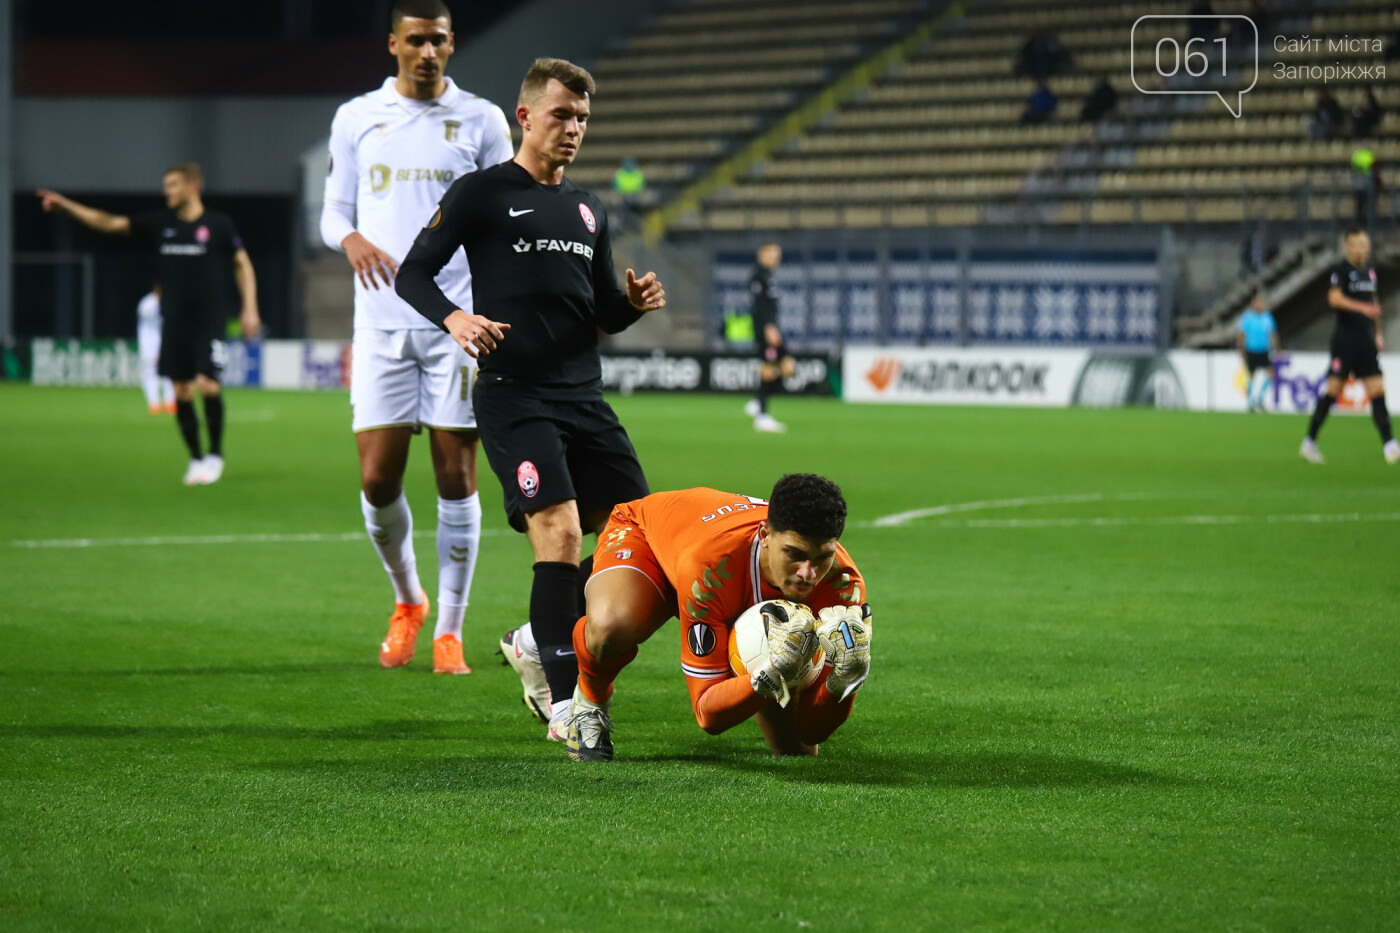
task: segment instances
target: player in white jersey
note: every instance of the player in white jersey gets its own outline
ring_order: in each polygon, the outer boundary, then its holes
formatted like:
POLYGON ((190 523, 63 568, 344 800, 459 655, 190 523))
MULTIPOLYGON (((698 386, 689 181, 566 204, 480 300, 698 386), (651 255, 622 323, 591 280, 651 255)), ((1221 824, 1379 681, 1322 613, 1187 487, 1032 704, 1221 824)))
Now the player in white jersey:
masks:
POLYGON ((174 413, 176 406, 173 384, 170 379, 159 376, 157 369, 160 351, 162 320, 160 307, 159 286, 143 297, 138 304, 137 339, 141 370, 141 382, 149 411, 153 414, 174 413))
MULTIPOLYGON (((462 656, 461 629, 479 546, 481 510, 477 494, 476 423, 470 398, 476 363, 453 340, 396 295, 391 281, 421 227, 455 178, 514 157, 506 117, 498 107, 458 88, 443 72, 453 49, 450 13, 441 0, 398 0, 393 10, 389 50, 398 60, 398 72, 378 89, 341 105, 332 123, 329 172, 321 221, 322 238, 330 246, 344 250, 355 272, 351 402, 362 476, 361 503, 367 530, 394 587, 396 607, 379 654, 382 667, 405 666, 413 657, 418 631, 429 613, 429 602, 418 578, 412 538, 412 517, 402 486, 411 435, 428 428, 438 494, 438 618, 434 635, 434 671, 442 673, 471 673, 462 656)), ((465 255, 459 251, 437 277, 438 285, 463 308, 471 308, 470 275, 465 255)))

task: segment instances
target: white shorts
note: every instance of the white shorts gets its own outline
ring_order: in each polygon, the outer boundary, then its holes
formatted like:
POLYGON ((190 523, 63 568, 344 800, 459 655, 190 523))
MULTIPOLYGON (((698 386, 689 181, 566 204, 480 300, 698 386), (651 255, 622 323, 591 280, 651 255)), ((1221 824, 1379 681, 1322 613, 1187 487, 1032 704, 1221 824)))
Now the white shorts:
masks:
POLYGON ((352 427, 355 432, 388 427, 424 427, 451 430, 475 429, 476 423, 471 396, 477 368, 476 363, 447 333, 434 329, 374 330, 356 330, 352 347, 351 382, 352 427))
POLYGON ((156 365, 159 355, 161 340, 161 330, 159 325, 151 326, 139 322, 137 331, 138 345, 138 352, 143 364, 148 363, 152 368, 156 365))

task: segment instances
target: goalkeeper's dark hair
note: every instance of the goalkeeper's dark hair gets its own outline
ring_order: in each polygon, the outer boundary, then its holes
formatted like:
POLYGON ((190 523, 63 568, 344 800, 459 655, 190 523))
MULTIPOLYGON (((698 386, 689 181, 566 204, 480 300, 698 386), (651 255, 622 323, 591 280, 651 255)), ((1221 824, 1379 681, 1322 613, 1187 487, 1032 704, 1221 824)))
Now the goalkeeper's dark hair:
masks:
POLYGON ((1345 231, 1344 236, 1344 240, 1359 235, 1368 234, 1368 230, 1362 226, 1352 226, 1345 231))
POLYGON ((768 520, 770 530, 774 532, 790 531, 815 541, 838 539, 843 532, 847 513, 847 504, 839 487, 833 482, 819 475, 806 473, 785 474, 777 481, 770 497, 768 520))
POLYGON ((440 18, 447 18, 450 27, 451 21, 451 12, 443 0, 397 0, 393 7, 391 15, 391 31, 395 32, 403 19, 410 18, 433 20, 440 18))

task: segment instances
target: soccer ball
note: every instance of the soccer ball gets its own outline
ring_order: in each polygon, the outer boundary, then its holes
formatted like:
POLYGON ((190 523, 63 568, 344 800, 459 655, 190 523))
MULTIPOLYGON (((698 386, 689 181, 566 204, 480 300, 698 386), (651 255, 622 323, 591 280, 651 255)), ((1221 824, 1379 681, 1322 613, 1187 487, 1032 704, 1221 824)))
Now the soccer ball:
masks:
MULTIPOLYGON (((729 643, 729 664, 735 675, 747 676, 750 671, 760 666, 768 659, 769 645, 764 616, 769 615, 777 622, 785 622, 799 613, 811 618, 811 612, 806 606, 779 599, 757 603, 739 616, 732 626, 729 643)), ((818 646, 807 670, 798 683, 791 686, 794 697, 814 682, 822 671, 824 656, 822 649, 818 646)))

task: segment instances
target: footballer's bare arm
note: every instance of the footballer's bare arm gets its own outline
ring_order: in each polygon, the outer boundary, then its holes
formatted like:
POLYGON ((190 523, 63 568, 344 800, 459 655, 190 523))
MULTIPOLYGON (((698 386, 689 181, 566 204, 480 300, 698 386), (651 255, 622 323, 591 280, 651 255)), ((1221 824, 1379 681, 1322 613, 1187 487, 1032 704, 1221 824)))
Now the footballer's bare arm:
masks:
POLYGON ((131 225, 129 217, 122 215, 116 215, 80 204, 50 189, 39 189, 35 194, 40 198, 42 209, 46 212, 67 214, 92 229, 105 234, 124 235, 130 233, 131 225))
POLYGON ((239 248, 234 254, 233 260, 235 280, 242 299, 239 321, 242 335, 249 338, 254 336, 263 328, 257 304, 256 278, 254 269, 246 249, 239 248))

